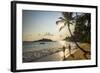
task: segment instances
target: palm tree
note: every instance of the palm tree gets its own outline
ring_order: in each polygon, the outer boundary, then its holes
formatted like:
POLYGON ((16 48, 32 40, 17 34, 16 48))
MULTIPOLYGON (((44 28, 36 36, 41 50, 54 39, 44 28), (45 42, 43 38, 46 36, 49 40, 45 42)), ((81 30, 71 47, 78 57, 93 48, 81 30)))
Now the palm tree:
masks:
POLYGON ((91 37, 91 14, 87 13, 84 13, 78 17, 77 20, 77 25, 75 25, 75 30, 73 36, 74 34, 74 38, 78 41, 82 42, 92 43, 90 42, 91 38, 90 35, 91 37), (77 39, 77 37, 78 37, 78 38, 77 39), (83 39, 83 37, 84 37, 84 38, 83 39), (81 40, 82 41, 80 41, 80 40, 81 40))
MULTIPOLYGON (((73 41, 79 49, 85 53, 90 53, 90 52, 85 50, 81 47, 79 45, 76 40, 75 40, 70 28, 70 25, 73 25, 73 22, 76 21, 76 20, 78 16, 76 12, 76 17, 73 17, 73 12, 62 12, 63 17, 59 17, 60 20, 56 21, 57 26, 59 23, 60 22, 64 22, 64 26, 63 26, 58 30, 61 31, 61 29, 62 29, 67 25, 69 32, 71 36, 71 40, 73 40, 73 41)), ((76 23, 77 25, 77 22, 76 23)))

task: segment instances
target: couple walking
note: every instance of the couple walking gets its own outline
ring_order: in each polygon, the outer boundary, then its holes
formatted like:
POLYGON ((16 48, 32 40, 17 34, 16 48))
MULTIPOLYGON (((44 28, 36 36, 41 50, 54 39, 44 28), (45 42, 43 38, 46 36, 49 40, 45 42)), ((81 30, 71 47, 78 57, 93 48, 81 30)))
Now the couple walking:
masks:
MULTIPOLYGON (((66 53, 65 55, 66 49, 65 45, 64 47, 63 45, 63 51, 64 55, 63 60, 67 59, 66 58, 66 53)), ((68 49, 69 53, 73 58, 73 55, 71 53, 71 45, 69 43, 68 49)))

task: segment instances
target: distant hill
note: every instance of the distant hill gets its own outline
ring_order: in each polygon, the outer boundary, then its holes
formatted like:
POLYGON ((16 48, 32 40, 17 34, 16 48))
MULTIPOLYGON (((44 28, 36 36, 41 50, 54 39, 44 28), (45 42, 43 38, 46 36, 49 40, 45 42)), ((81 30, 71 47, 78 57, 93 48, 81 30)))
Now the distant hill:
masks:
POLYGON ((51 42, 53 40, 44 38, 39 40, 33 41, 24 41, 22 42, 27 43, 38 42, 51 42))
POLYGON ((33 41, 36 42, 49 42, 53 40, 49 39, 44 38, 39 40, 33 41))

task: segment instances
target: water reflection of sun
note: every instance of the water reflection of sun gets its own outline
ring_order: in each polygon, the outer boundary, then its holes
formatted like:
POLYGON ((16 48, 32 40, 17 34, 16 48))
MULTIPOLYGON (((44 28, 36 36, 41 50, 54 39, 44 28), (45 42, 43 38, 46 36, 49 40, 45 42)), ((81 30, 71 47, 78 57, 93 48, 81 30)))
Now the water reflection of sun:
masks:
POLYGON ((59 52, 60 57, 63 57, 64 55, 63 51, 59 52))
POLYGON ((66 45, 66 41, 58 41, 62 46, 66 47, 67 43, 66 45))
POLYGON ((68 51, 68 49, 66 49, 65 52, 61 51, 60 50, 59 55, 61 58, 62 61, 64 59, 64 55, 66 59, 67 58, 69 54, 68 51))

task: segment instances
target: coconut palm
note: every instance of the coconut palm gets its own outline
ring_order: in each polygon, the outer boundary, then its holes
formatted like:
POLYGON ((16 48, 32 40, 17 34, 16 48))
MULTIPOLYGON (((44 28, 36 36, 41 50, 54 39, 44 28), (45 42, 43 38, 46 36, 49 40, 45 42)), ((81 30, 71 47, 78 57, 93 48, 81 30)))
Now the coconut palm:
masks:
POLYGON ((77 25, 75 25, 75 30, 73 36, 74 34, 74 38, 78 41, 83 42, 92 43, 90 42, 91 38, 90 35, 91 37, 91 14, 87 13, 84 13, 78 17, 77 20, 77 25), (78 37, 78 38, 77 39, 77 37, 78 37), (84 38, 83 39, 83 37, 84 37, 84 38))
MULTIPOLYGON (((58 18, 61 20, 56 21, 57 26, 59 24, 60 26, 59 22, 64 22, 64 25, 60 27, 59 31, 60 31, 67 25, 69 32, 71 36, 71 40, 75 43, 78 48, 85 53, 90 53, 90 52, 85 50, 81 47, 79 45, 74 38, 74 37, 71 31, 70 26, 71 24, 72 26, 74 21, 75 22, 78 17, 77 12, 76 15, 77 16, 73 17, 73 14, 76 14, 72 12, 62 12, 62 14, 63 16, 58 18)), ((77 25, 77 22, 76 23, 77 25)))

